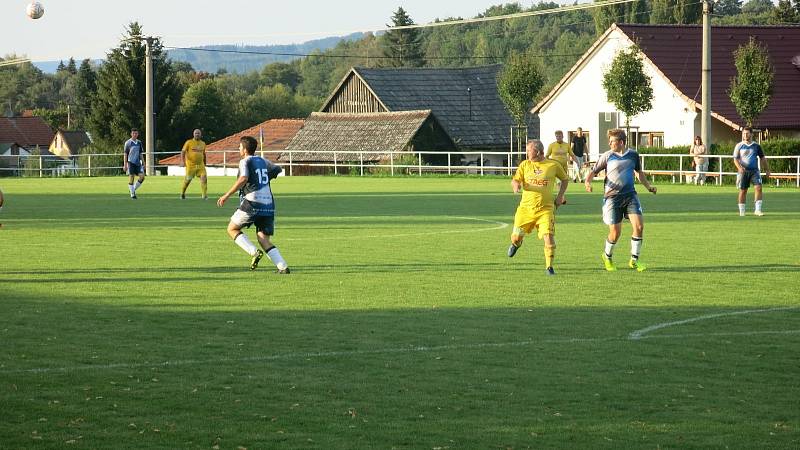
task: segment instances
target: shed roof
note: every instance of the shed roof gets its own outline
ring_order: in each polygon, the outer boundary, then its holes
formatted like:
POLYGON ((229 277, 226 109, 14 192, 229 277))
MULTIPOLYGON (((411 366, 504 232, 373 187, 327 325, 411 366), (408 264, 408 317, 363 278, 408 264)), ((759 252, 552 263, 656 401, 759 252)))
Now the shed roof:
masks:
MULTIPOLYGON (((362 156, 354 152, 378 152, 363 155, 364 161, 378 161, 388 157, 390 152, 399 152, 405 150, 423 124, 431 117, 431 110, 373 113, 329 113, 315 112, 307 119, 305 124, 285 149, 293 151, 292 161, 332 161, 334 155, 324 151, 337 151, 339 160, 359 160, 362 156)), ((289 157, 286 152, 280 155, 279 161, 288 161, 289 157)))
MULTIPOLYGON (((270 153, 263 155, 271 160, 275 160, 278 152, 283 150, 299 130, 303 127, 304 119, 270 119, 207 145, 206 166, 223 165, 223 156, 226 165, 237 165, 240 159, 238 150, 241 137, 251 136, 259 140, 263 133, 263 150, 270 153)), ((158 164, 169 165, 181 165, 180 154, 160 160, 158 164)))
POLYGON ((63 138, 71 152, 74 155, 78 154, 81 148, 91 143, 91 139, 85 131, 69 131, 59 130, 58 132, 62 134, 63 138))
POLYGON ((351 71, 362 78, 383 104, 391 111, 430 110, 459 148, 481 148, 507 146, 510 140, 510 128, 515 124, 499 95, 497 85, 497 77, 502 68, 501 64, 484 66, 460 68, 392 68, 374 69, 357 67, 351 71))

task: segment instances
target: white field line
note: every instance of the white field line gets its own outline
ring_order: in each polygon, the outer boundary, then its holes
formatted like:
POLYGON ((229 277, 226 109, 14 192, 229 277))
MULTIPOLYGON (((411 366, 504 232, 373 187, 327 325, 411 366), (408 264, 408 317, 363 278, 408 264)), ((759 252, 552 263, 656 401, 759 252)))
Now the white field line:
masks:
POLYGON ((629 333, 628 338, 632 340, 636 340, 641 339, 651 332, 660 329, 689 323, 722 317, 751 314, 790 310, 800 308, 800 307, 780 307, 778 308, 774 308, 738 311, 705 315, 687 319, 676 321, 665 322, 649 326, 629 333))
MULTIPOLYGON (((162 367, 174 367, 190 365, 200 365, 251 362, 264 362, 282 360, 328 358, 335 358, 382 354, 417 353, 428 353, 440 351, 469 350, 491 348, 517 347, 534 345, 551 344, 591 343, 614 342, 629 342, 634 339, 627 337, 610 337, 606 338, 572 338, 529 340, 512 342, 463 344, 458 345, 424 346, 415 346, 366 350, 335 351, 321 352, 289 353, 236 358, 224 358, 208 360, 178 360, 157 362, 98 364, 89 365, 57 367, 47 367, 24 369, 0 369, 0 374, 11 374, 30 373, 34 374, 47 373, 59 373, 94 370, 128 369, 162 367)), ((638 339, 681 339, 701 337, 725 337, 767 335, 779 335, 800 334, 800 329, 796 330, 758 331, 678 334, 651 336, 644 336, 638 339)))

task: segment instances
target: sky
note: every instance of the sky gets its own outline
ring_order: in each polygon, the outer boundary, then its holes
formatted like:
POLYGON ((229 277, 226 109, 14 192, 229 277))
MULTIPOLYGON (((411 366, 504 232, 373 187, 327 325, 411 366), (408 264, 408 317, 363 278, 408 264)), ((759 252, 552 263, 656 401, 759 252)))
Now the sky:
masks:
MULTIPOLYGON (((76 0, 39 0, 45 10, 44 16, 37 20, 28 19, 25 12, 30 0, 0 0, 0 29, 4 30, 0 45, 0 58, 9 55, 26 56, 34 61, 66 60, 72 57, 79 61, 85 58, 102 59, 110 49, 118 46, 128 24, 135 20, 141 24, 145 35, 161 37, 164 46, 179 47, 215 44, 251 44, 260 45, 298 43, 320 38, 344 35, 358 31, 373 31, 385 28, 397 7, 403 7, 417 24, 433 22, 436 18, 458 17, 471 18, 485 11, 488 7, 509 2, 486 0, 327 0, 284 1, 144 0, 124 1, 76 0)), ((530 6, 531 1, 519 1, 524 7, 530 6)))

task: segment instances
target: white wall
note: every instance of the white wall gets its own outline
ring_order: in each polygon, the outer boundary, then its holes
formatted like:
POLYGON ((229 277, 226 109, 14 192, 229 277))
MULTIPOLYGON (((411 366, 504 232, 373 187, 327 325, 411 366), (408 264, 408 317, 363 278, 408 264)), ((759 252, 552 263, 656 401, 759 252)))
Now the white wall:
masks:
MULTIPOLYGON (((607 38, 571 77, 547 106, 539 112, 540 122, 540 133, 545 146, 554 141, 554 131, 563 130, 567 140, 568 132, 580 126, 585 131, 589 131, 589 149, 592 160, 596 160, 599 154, 607 150, 606 136, 599 136, 599 112, 617 112, 616 107, 607 100, 605 91, 602 86, 603 73, 607 70, 618 51, 629 46, 630 42, 620 30, 614 30, 607 38)), ((638 126, 640 132, 664 132, 665 146, 690 145, 695 134, 695 121, 698 115, 663 78, 650 63, 645 62, 645 72, 651 77, 654 97, 651 110, 633 117, 630 126, 638 126)), ((620 112, 620 126, 624 126, 624 115, 620 112)))

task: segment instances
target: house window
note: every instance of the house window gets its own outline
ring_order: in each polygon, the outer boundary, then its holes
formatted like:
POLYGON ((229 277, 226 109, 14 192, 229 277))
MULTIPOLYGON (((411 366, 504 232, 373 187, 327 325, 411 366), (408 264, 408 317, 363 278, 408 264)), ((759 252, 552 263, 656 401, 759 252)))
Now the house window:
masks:
POLYGON ((638 147, 664 147, 664 132, 639 132, 637 137, 638 147))
POLYGON ((611 122, 612 120, 612 113, 610 112, 605 112, 604 114, 604 118, 605 122, 611 122))

